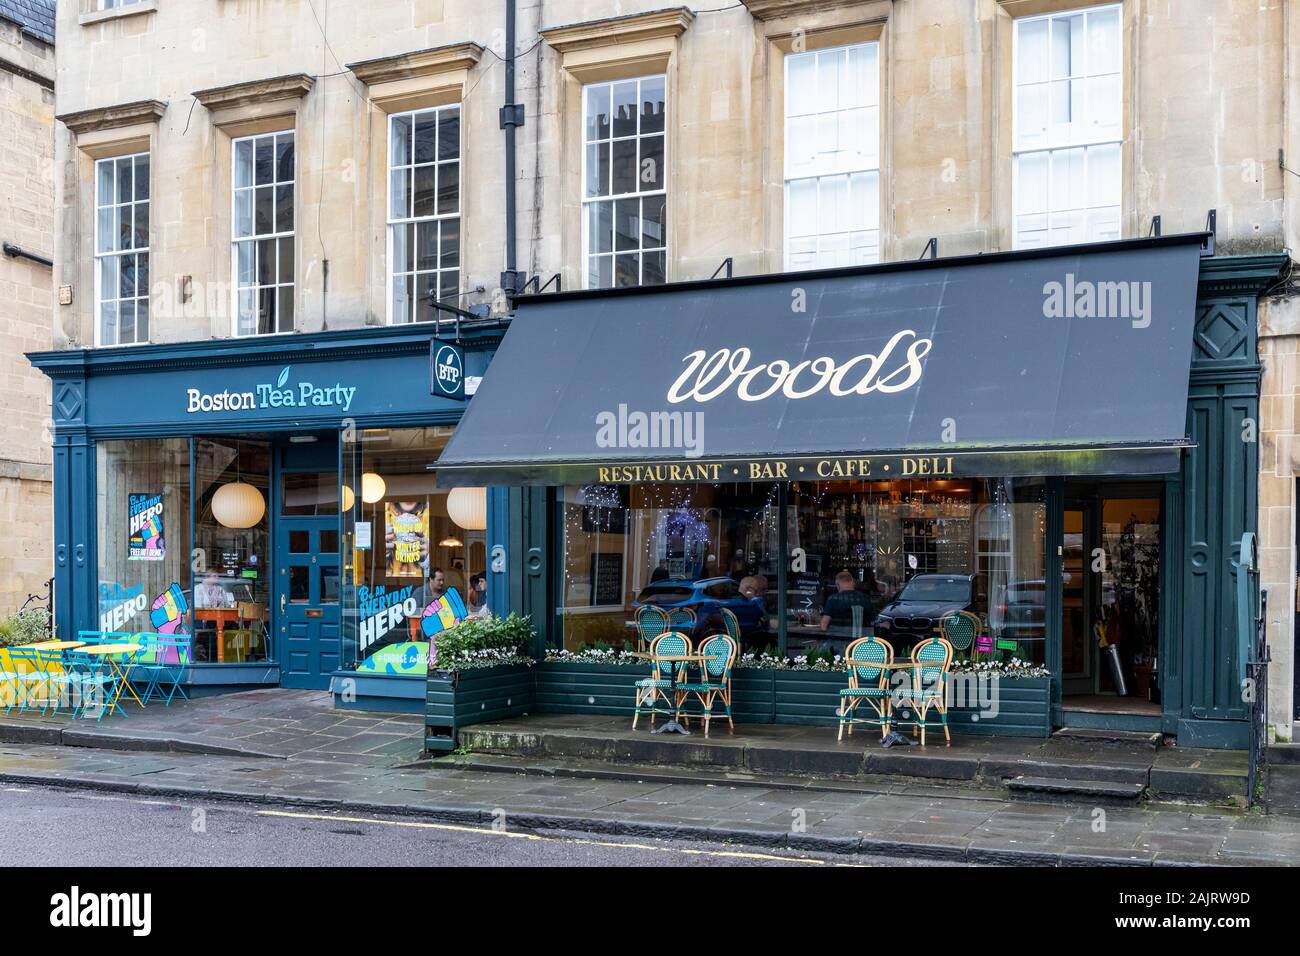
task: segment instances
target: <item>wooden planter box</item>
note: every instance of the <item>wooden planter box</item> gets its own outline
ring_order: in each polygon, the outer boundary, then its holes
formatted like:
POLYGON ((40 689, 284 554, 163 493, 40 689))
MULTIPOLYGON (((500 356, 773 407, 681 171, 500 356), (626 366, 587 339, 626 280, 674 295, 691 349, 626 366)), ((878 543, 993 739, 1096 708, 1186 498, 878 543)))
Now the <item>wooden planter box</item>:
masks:
POLYGON ((520 716, 533 711, 535 698, 533 668, 525 665, 512 664, 455 671, 431 670, 427 678, 425 749, 432 752, 447 752, 456 749, 459 729, 468 725, 520 716))
POLYGON ((635 682, 650 675, 649 665, 633 665, 579 662, 542 662, 534 669, 536 713, 557 713, 631 716, 634 710, 635 682))
POLYGON ((1003 678, 998 681, 997 716, 990 716, 973 707, 951 707, 949 711, 949 724, 952 732, 962 734, 995 734, 1003 736, 1048 737, 1051 733, 1051 677, 1038 678, 1003 678))

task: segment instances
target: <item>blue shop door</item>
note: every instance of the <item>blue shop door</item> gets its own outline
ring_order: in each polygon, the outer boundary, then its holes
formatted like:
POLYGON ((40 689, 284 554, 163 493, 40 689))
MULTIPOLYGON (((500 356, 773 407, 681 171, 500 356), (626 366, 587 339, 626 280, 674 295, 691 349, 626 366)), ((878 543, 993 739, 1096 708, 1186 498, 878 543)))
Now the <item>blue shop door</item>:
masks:
POLYGON ((303 689, 325 689, 329 687, 330 677, 340 664, 340 626, 338 520, 335 516, 323 517, 281 517, 278 522, 276 607, 278 611, 277 635, 280 652, 282 686, 303 689))

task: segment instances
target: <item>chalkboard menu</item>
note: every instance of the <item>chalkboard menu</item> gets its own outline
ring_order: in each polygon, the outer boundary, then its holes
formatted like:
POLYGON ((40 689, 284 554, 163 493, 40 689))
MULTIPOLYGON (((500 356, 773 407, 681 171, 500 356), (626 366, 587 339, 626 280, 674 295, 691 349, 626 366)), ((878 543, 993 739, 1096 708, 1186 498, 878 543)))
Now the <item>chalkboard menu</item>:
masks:
POLYGON ((623 604, 623 554, 619 553, 595 553, 591 555, 591 606, 623 604))

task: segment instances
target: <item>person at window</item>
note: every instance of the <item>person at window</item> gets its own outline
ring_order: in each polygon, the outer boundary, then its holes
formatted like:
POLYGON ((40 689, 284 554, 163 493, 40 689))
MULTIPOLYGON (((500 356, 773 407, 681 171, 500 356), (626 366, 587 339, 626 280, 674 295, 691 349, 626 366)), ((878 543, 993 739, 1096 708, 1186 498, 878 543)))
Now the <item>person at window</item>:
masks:
POLYGON ((846 569, 840 571, 835 578, 837 591, 824 604, 819 629, 829 637, 852 638, 864 636, 866 627, 875 619, 875 609, 871 598, 857 588, 857 582, 852 573, 846 569), (854 625, 855 609, 860 609, 858 613, 861 631, 855 632, 854 625))
POLYGON ((488 613, 486 588, 486 575, 481 573, 472 575, 469 582, 469 605, 470 615, 475 617, 484 615, 488 613))
POLYGON ((650 583, 655 583, 670 578, 670 573, 666 561, 660 561, 658 565, 651 574, 650 583))
POLYGON ((442 597, 446 592, 447 588, 444 570, 435 567, 430 570, 425 586, 421 590, 418 602, 420 608, 426 607, 435 600, 442 597))
POLYGON ((234 603, 232 595, 220 581, 217 575, 210 572, 195 589, 195 603, 197 608, 226 608, 233 607, 234 603))

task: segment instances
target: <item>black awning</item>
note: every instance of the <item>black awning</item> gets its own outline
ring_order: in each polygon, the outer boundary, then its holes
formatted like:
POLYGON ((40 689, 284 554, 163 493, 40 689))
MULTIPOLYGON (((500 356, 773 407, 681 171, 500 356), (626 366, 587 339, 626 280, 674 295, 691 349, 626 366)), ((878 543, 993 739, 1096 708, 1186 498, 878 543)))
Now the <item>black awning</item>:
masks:
POLYGON ((791 478, 1150 474, 1177 470, 1184 434, 1201 236, 1192 235, 1027 252, 633 289, 526 297, 437 467, 439 484, 556 484, 595 481, 719 481, 791 478))

